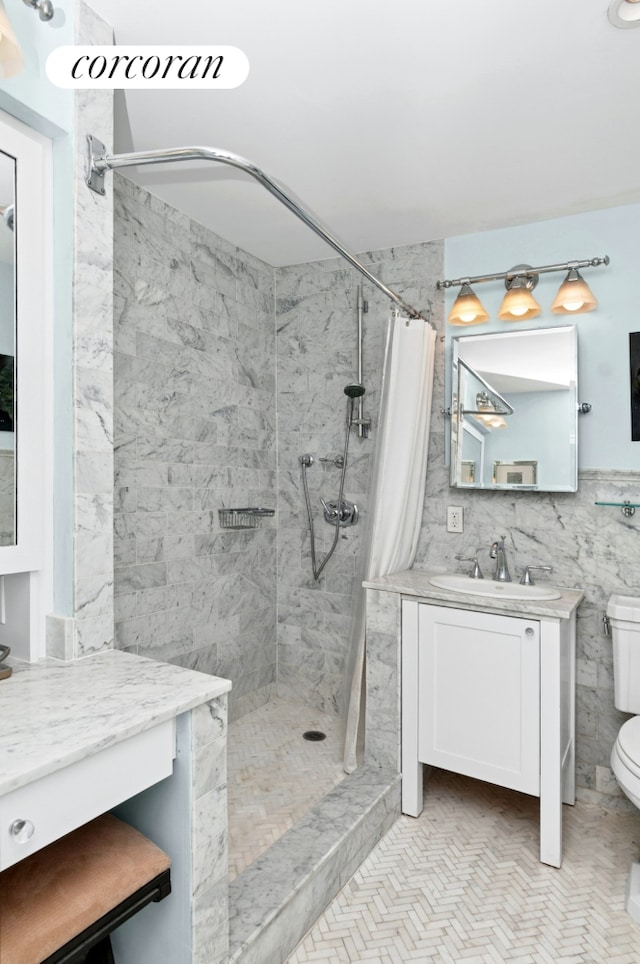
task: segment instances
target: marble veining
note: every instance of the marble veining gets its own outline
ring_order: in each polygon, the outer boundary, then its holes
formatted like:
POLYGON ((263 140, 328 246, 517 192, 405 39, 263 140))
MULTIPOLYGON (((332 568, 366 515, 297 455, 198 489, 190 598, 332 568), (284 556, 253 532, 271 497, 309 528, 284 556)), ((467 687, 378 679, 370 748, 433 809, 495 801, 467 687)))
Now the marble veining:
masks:
POLYGON ((115 178, 115 273, 116 349, 114 363, 115 403, 115 505, 114 522, 116 646, 131 651, 234 680, 230 709, 232 719, 247 705, 266 701, 274 688, 276 673, 276 518, 260 520, 260 528, 248 531, 221 530, 218 510, 226 506, 251 505, 276 506, 275 369, 273 269, 180 213, 118 174, 115 178))
MULTIPOLYGON (((109 651, 87 658, 65 663, 51 660, 36 664, 14 664, 14 675, 2 681, 0 693, 3 723, 0 738, 0 795, 86 757, 227 692, 232 688, 229 681, 117 651, 109 651)), ((217 725, 213 733, 222 732, 217 725)))
MULTIPOLYGON (((86 184, 86 133, 93 130, 111 150, 113 125, 113 95, 111 91, 87 90, 75 94, 74 176, 73 316, 72 321, 73 392, 70 433, 73 437, 74 505, 72 544, 59 555, 72 557, 70 572, 63 577, 73 582, 73 592, 68 611, 52 613, 47 619, 47 650, 49 654, 68 659, 113 648, 113 552, 111 535, 113 512, 113 324, 112 279, 113 193, 110 188, 104 197, 89 191, 86 184)), ((110 44, 113 38, 112 28, 83 1, 76 5, 75 41, 79 44, 110 44)))

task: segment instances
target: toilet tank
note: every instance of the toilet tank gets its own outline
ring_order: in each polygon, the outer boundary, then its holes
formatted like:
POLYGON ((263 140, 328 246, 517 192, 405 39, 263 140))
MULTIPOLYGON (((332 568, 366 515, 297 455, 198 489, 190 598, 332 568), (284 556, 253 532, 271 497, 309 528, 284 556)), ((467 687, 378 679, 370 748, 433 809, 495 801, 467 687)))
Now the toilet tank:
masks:
POLYGON ((640 597, 632 597, 620 595, 612 595, 607 606, 607 615, 610 621, 613 644, 614 694, 615 705, 618 709, 629 713, 640 714, 640 597))

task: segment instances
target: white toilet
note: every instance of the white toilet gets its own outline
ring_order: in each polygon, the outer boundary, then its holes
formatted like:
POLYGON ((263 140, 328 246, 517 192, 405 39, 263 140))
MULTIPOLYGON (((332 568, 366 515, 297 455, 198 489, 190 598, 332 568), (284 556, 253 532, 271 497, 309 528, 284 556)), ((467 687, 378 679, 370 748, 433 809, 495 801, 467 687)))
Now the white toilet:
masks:
MULTIPOLYGON (((640 714, 640 597, 631 597, 620 595, 612 595, 607 606, 607 615, 610 621, 613 644, 614 696, 615 707, 625 712, 640 714)), ((636 715, 622 725, 611 753, 611 767, 619 785, 628 798, 640 809, 640 715, 636 715)), ((627 885, 627 910, 636 921, 640 922, 640 863, 633 863, 627 885)))

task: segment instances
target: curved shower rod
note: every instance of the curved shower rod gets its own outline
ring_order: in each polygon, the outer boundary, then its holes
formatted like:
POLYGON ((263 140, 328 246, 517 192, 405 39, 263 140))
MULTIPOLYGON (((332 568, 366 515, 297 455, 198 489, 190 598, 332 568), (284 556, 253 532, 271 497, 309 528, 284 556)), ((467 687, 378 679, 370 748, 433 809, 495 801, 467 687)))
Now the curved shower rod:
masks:
POLYGON ((223 163, 240 169, 253 177, 297 217, 323 239, 340 255, 412 318, 420 318, 430 324, 429 320, 376 277, 353 255, 312 215, 283 190, 273 179, 252 162, 240 156, 225 150, 201 146, 108 155, 104 144, 92 135, 88 135, 88 167, 87 184, 94 192, 105 195, 104 176, 108 171, 123 167, 148 165, 171 162, 202 160, 223 163))

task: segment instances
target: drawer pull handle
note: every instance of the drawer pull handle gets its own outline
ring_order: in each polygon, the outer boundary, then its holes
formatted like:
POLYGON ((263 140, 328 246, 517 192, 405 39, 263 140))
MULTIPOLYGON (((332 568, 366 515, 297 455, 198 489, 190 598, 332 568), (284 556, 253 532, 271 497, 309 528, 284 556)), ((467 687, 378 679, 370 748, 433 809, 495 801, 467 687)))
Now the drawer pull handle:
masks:
POLYGON ((35 829, 34 825, 30 820, 16 819, 11 824, 9 828, 9 832, 16 842, 21 844, 25 843, 33 836, 35 829))
POLYGON ((525 630, 525 635, 529 637, 533 636, 534 634, 534 629, 528 626, 525 630))

